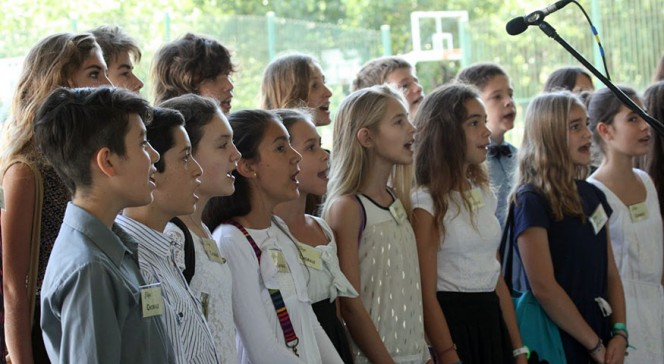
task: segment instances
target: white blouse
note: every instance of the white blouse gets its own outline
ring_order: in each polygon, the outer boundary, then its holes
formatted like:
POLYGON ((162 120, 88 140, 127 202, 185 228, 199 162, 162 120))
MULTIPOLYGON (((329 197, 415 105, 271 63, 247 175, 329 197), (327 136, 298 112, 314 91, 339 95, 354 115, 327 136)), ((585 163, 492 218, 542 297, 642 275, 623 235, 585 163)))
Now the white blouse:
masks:
MULTIPOLYGON (((497 200, 493 193, 488 189, 479 189, 481 200, 474 211, 468 211, 459 192, 453 191, 450 195, 450 203, 443 221, 445 225, 445 236, 441 236, 439 248, 437 255, 437 290, 448 292, 486 292, 495 291, 500 272, 500 264, 497 259, 497 252, 500 244, 501 230, 499 223, 495 215, 497 200)), ((434 212, 433 202, 427 188, 418 188, 412 193, 413 209, 419 208, 424 210, 433 216, 434 212)))
POLYGON ((309 276, 308 283, 308 294, 311 301, 313 303, 328 299, 332 303, 338 296, 347 297, 358 297, 357 292, 340 269, 337 254, 337 248, 333 233, 330 227, 323 219, 314 216, 310 216, 316 221, 323 231, 329 242, 325 245, 321 245, 314 247, 305 244, 298 241, 298 245, 301 249, 300 262, 302 262, 302 258, 311 248, 315 253, 317 258, 320 254, 320 265, 305 258, 311 264, 305 264, 309 276))
POLYGON ((286 225, 274 216, 271 226, 266 229, 246 229, 262 252, 260 264, 252 247, 241 231, 232 225, 222 224, 214 231, 213 236, 231 268, 234 287, 242 287, 233 291, 233 304, 234 316, 240 340, 238 344, 238 357, 240 363, 342 363, 341 359, 315 316, 307 293, 306 272, 298 260, 299 253, 295 244, 288 235, 277 226, 275 219, 281 225, 286 225), (297 348, 299 357, 286 347, 283 331, 278 319, 268 289, 279 289, 284 301, 295 332, 299 340, 297 348))
MULTIPOLYGON (((208 249, 218 249, 216 242, 212 239, 204 240, 189 229, 192 238, 195 252, 195 272, 189 284, 190 289, 201 305, 201 309, 205 316, 214 339, 217 350, 221 357, 221 363, 237 363, 236 338, 236 328, 233 320, 232 301, 232 294, 233 290, 231 270, 224 257, 217 258, 206 251, 206 243, 208 249)), ((175 259, 182 271, 184 268, 184 234, 175 224, 169 223, 163 233, 175 241, 175 259)))

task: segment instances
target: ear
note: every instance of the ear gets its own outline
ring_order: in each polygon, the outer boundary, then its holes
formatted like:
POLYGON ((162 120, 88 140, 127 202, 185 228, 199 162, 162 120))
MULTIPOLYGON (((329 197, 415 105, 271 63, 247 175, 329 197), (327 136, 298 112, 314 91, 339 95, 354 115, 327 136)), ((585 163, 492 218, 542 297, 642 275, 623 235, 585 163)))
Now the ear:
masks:
POLYGON ((239 174, 248 179, 252 179, 257 177, 256 170, 255 172, 254 163, 251 161, 243 158, 238 161, 236 169, 239 174))
POLYGON ((370 130, 367 128, 362 128, 357 132, 356 137, 362 147, 366 148, 370 148, 374 145, 370 130))
POLYGON ((103 174, 109 177, 115 176, 118 173, 117 168, 119 164, 118 156, 110 151, 109 147, 102 147, 94 154, 92 162, 97 169, 103 174))
POLYGON ((613 138, 613 133, 614 129, 613 127, 602 122, 599 122, 596 127, 596 129, 598 133, 603 140, 612 140, 613 138))

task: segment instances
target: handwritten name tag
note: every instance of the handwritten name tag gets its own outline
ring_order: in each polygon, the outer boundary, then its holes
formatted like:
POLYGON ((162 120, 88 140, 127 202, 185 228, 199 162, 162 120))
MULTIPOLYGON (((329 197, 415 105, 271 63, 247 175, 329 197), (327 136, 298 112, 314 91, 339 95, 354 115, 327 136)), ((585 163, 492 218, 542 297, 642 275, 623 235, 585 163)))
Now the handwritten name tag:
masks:
POLYGON ((209 260, 223 264, 227 261, 221 254, 217 246, 215 241, 211 239, 203 238, 202 240, 205 251, 209 260))
POLYGON ((646 202, 645 201, 640 203, 634 204, 629 206, 629 210, 632 223, 633 222, 637 222, 645 220, 648 218, 648 210, 646 202))
POLYGON ((469 191, 466 195, 471 205, 472 210, 474 211, 479 209, 485 206, 485 203, 481 189, 476 187, 469 191))
POLYGON ((290 271, 289 267, 282 252, 277 250, 270 250, 270 255, 276 267, 278 272, 283 273, 289 273, 290 271))
POLYGON ((321 252, 317 249, 313 247, 306 245, 302 244, 298 244, 298 248, 301 254, 301 258, 306 266, 318 270, 322 270, 322 263, 321 252))
POLYGON ((593 227, 594 231, 596 235, 600 232, 608 220, 606 213, 602 205, 600 203, 596 209, 590 217, 590 221, 593 227))
POLYGON ((149 286, 143 286, 140 288, 142 305, 143 318, 146 318, 154 316, 161 315, 164 313, 164 305, 163 301, 161 284, 159 283, 148 285, 149 286))
POLYGON ((406 219, 407 218, 405 209, 403 205, 399 199, 397 199, 389 206, 389 210, 391 214, 398 224, 399 224, 403 223, 406 219))

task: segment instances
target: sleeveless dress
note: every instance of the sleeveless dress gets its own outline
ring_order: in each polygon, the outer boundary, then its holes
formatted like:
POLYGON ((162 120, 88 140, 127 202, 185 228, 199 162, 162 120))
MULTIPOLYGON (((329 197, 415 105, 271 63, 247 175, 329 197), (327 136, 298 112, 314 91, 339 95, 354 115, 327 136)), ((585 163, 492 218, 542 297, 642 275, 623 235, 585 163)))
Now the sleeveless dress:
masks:
POLYGON ((622 279, 626 303, 627 323, 631 343, 635 346, 637 350, 629 350, 629 355, 625 359, 625 363, 645 363, 660 364, 664 363, 664 295, 661 281, 663 270, 663 249, 664 237, 659 202, 654 184, 646 172, 634 168, 634 171, 643 182, 647 192, 646 196, 647 216, 632 222, 630 210, 612 191, 599 181, 593 178, 588 178, 588 182, 592 183, 604 192, 613 210, 609 223, 610 236, 617 267, 622 279))
MULTIPOLYGON (((425 363, 429 358, 428 348, 425 340, 419 266, 414 232, 408 220, 397 221, 388 207, 380 206, 365 195, 357 195, 358 199, 365 213, 366 221, 359 244, 359 254, 361 281, 360 296, 385 346, 396 363, 425 363)), ((354 343, 355 364, 369 363, 368 359, 354 343)))

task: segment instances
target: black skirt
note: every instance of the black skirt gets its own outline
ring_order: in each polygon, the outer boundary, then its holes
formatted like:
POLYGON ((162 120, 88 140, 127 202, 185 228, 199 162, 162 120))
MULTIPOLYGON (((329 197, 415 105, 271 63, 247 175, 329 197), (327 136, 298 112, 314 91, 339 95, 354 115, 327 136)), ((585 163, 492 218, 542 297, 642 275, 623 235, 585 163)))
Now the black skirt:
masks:
POLYGON ((344 363, 349 364, 353 364, 352 356, 347 337, 343 326, 338 318, 336 310, 336 306, 335 302, 330 302, 329 298, 315 303, 311 305, 316 315, 319 322, 335 347, 344 363))
POLYGON ((457 292, 437 292, 438 301, 445 316, 453 341, 456 345, 458 355, 464 364, 510 364, 514 362, 511 341, 500 308, 498 297, 495 292, 463 293, 457 292))

